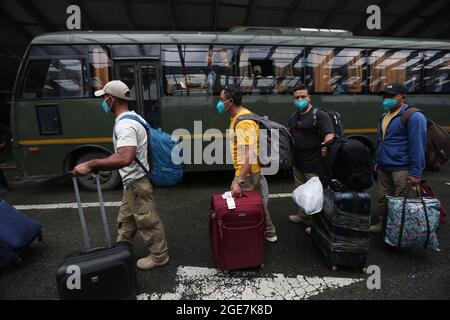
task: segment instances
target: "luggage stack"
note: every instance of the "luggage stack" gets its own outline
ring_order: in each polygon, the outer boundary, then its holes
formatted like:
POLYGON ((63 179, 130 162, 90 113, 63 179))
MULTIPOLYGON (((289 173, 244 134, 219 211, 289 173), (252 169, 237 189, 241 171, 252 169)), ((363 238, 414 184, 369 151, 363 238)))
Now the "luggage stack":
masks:
POLYGON ((328 186, 324 191, 324 202, 322 212, 313 215, 313 220, 311 228, 311 232, 312 240, 324 257, 327 264, 334 272, 339 267, 347 267, 361 271, 365 268, 369 242, 370 212, 370 196, 365 192, 343 191, 335 191, 328 186))
POLYGON ((228 270, 244 269, 262 266, 264 258, 264 242, 265 216, 262 198, 259 193, 255 191, 243 192, 241 197, 232 200, 219 192, 212 195, 211 209, 209 223, 209 230, 212 253, 217 266, 223 271, 228 270), (233 206, 228 205, 230 201, 233 202, 233 206))

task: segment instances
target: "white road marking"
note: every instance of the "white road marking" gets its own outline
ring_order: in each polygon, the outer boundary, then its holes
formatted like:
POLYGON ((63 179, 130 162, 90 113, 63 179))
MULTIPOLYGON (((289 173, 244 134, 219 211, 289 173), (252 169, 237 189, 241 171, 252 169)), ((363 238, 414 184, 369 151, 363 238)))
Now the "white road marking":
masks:
MULTIPOLYGON (((27 205, 15 205, 14 207, 18 210, 22 211, 31 210, 43 210, 66 209, 76 209, 78 204, 74 203, 61 203, 59 204, 49 204, 27 205)), ((93 202, 89 203, 82 203, 82 207, 86 208, 91 207, 99 207, 99 203, 97 202, 93 202)), ((121 204, 121 202, 104 202, 105 207, 119 207, 121 204)))
POLYGON ((448 182, 445 184, 450 186, 450 182, 448 182))
POLYGON ((292 193, 280 193, 278 194, 271 194, 270 193, 269 198, 283 198, 292 197, 292 193))
POLYGON ((176 279, 177 285, 174 292, 158 293, 149 294, 145 293, 138 295, 138 300, 178 300, 182 299, 197 300, 295 300, 306 299, 310 297, 321 293, 328 289, 335 289, 363 281, 364 279, 360 278, 310 277, 299 275, 292 277, 286 277, 282 274, 272 274, 265 277, 255 277, 256 272, 240 272, 224 273, 216 269, 186 266, 178 267, 176 279))
MULTIPOLYGON (((58 204, 47 204, 17 205, 13 206, 18 210, 22 211, 33 210, 44 210, 67 209, 77 209, 77 203, 60 203, 58 204)), ((285 198, 293 196, 291 193, 280 193, 278 194, 270 194, 268 198, 285 198)), ((116 202, 104 202, 105 207, 120 207, 121 203, 120 200, 116 202)), ((90 202, 88 203, 81 203, 84 208, 96 207, 100 207, 98 202, 90 202)))

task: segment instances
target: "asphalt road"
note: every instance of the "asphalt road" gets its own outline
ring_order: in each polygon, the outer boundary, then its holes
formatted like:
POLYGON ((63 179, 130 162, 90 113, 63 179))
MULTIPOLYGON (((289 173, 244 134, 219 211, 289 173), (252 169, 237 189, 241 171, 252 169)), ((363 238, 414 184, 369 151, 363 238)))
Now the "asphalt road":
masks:
MULTIPOLYGON (((206 296, 205 290, 229 290, 228 294, 217 298, 235 297, 231 291, 254 286, 256 291, 270 289, 268 297, 281 298, 277 286, 284 287, 281 297, 290 297, 316 299, 450 299, 450 222, 440 227, 438 234, 441 252, 418 250, 394 250, 383 245, 381 235, 371 235, 368 265, 378 265, 381 269, 381 290, 368 290, 366 284, 367 274, 343 269, 333 272, 326 266, 322 257, 313 245, 309 236, 305 234, 304 227, 288 221, 288 215, 297 211, 294 203, 290 197, 270 199, 269 208, 278 231, 278 242, 274 244, 267 243, 264 269, 247 272, 236 272, 212 275, 215 266, 211 255, 208 234, 208 217, 211 193, 226 191, 232 177, 232 172, 187 174, 182 184, 172 189, 156 189, 155 194, 159 213, 166 229, 171 259, 169 265, 150 271, 138 271, 138 291, 141 298, 160 298, 175 297, 187 299, 200 299, 206 296), (328 277, 354 279, 353 283, 325 286, 318 290, 313 281, 327 281, 328 277), (297 290, 297 296, 288 291, 296 290, 292 284, 294 277, 301 285, 307 281, 307 285, 297 290), (189 285, 196 286, 196 290, 189 290, 189 285), (207 281, 222 282, 221 286, 207 281)), ((43 223, 45 242, 34 244, 26 253, 21 264, 0 274, 0 299, 58 299, 55 278, 55 270, 65 255, 82 247, 82 240, 78 213, 75 208, 32 210, 23 211, 43 223)), ((7 195, 6 200, 14 206, 43 204, 74 203, 75 199, 70 178, 38 179, 16 179, 14 169, 6 169, 7 175, 11 179, 14 190, 7 195)), ((450 208, 450 176, 450 164, 440 172, 426 174, 426 178, 445 206, 450 208)), ((85 211, 92 241, 99 246, 102 242, 102 230, 98 208, 87 208, 85 211)), ((290 193, 293 189, 293 182, 286 175, 268 178, 271 194, 290 193)), ((114 229, 118 206, 106 208, 112 236, 117 235, 114 229)), ((138 236, 134 246, 136 258, 146 256, 147 252, 138 236)), ((122 190, 104 192, 105 201, 120 201, 122 190)), ((379 196, 377 188, 371 188, 373 219, 377 219, 378 212, 375 201, 379 196)), ((95 202, 97 198, 95 193, 81 191, 83 202, 95 202)))

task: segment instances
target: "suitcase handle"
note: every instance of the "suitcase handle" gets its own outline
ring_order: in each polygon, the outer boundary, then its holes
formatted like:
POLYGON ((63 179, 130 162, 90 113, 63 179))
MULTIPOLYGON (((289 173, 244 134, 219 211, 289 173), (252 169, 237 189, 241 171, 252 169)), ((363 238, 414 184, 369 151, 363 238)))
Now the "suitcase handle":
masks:
MULTIPOLYGON (((85 218, 81 202, 78 184, 77 178, 74 175, 72 178, 76 197, 78 210, 81 224, 82 228, 82 232, 85 250, 87 251, 91 250, 91 245, 89 237, 85 218)), ((94 174, 96 181, 100 208, 104 233, 105 243, 107 247, 111 247, 111 242, 109 233, 109 229, 107 221, 106 216, 101 188, 99 176, 98 174, 94 174)))

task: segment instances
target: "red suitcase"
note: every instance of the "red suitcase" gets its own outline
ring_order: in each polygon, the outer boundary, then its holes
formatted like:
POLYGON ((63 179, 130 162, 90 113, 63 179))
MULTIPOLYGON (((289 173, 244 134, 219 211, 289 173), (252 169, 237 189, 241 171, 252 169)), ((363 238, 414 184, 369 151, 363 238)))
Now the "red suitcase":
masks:
POLYGON ((259 193, 255 191, 243 192, 241 197, 234 199, 236 208, 232 210, 228 209, 227 201, 223 199, 222 194, 218 193, 213 194, 212 198, 209 225, 209 230, 211 246, 215 262, 219 269, 224 270, 232 270, 256 267, 263 265, 264 253, 264 241, 265 217, 262 198, 259 193))

